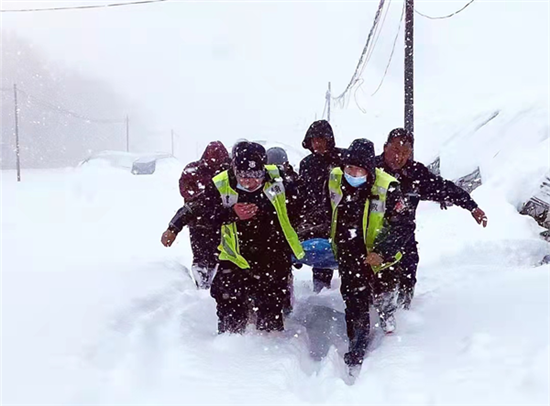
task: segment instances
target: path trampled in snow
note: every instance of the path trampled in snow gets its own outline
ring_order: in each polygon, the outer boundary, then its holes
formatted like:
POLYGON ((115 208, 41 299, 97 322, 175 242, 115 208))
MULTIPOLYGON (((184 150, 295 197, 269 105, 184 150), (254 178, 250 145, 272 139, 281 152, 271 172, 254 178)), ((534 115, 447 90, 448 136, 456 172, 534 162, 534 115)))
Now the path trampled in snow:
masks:
POLYGON ((215 303, 206 291, 197 291, 181 266, 190 264, 190 251, 185 233, 170 250, 160 246, 160 235, 180 202, 177 189, 178 167, 156 175, 137 177, 112 169, 81 168, 58 171, 29 171, 19 186, 13 180, 13 172, 3 171, 2 222, 2 401, 6 404, 462 404, 548 404, 549 315, 548 268, 537 265, 549 247, 535 236, 538 230, 532 220, 518 215, 509 204, 492 199, 491 191, 481 189, 474 196, 489 215, 490 227, 483 231, 466 212, 456 208, 443 212, 434 204, 421 204, 418 221, 421 262, 416 297, 411 311, 399 313, 397 333, 376 341, 354 386, 344 383, 342 353, 346 347, 343 305, 338 289, 339 281, 334 278, 332 290, 312 295, 309 269, 294 270, 296 305, 283 333, 261 335, 252 329, 244 336, 216 336, 215 303))

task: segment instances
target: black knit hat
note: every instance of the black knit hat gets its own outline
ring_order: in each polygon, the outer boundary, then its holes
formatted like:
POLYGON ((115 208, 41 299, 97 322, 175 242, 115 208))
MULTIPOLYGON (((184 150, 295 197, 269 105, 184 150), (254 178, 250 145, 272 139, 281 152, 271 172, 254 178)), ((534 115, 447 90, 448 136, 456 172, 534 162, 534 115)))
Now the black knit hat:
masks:
POLYGON ((283 148, 279 147, 272 147, 267 150, 267 164, 283 165, 288 163, 289 162, 288 157, 286 152, 283 148))
POLYGON ((414 139, 412 133, 408 131, 403 128, 396 128, 391 131, 388 136, 387 140, 385 144, 386 145, 395 139, 398 138, 402 139, 403 142, 407 142, 411 144, 412 146, 414 139))
POLYGON ((342 161, 343 165, 351 165, 361 167, 366 169, 370 171, 374 168, 375 162, 374 164, 375 153, 374 144, 367 139, 357 139, 352 142, 350 146, 345 152, 342 161))
POLYGON ((262 177, 257 175, 261 172, 263 176, 265 170, 264 167, 267 161, 265 148, 261 144, 245 141, 236 144, 233 149, 233 165, 236 172, 246 176, 247 173, 255 176, 247 176, 250 177, 262 177))

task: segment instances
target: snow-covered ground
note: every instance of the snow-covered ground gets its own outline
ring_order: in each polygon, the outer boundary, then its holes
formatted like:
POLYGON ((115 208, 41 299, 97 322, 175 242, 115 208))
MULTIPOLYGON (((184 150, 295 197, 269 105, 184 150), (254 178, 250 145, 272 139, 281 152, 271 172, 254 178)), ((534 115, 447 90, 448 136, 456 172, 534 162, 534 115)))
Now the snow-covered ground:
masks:
POLYGON ((464 121, 455 132, 448 122, 444 133, 455 138, 441 141, 442 167, 466 165, 467 143, 482 143, 472 154, 485 175, 485 184, 472 194, 489 216, 489 226, 482 230, 467 212, 454 208, 442 212, 436 204, 422 203, 418 216, 421 263, 416 297, 411 311, 398 313, 398 332, 374 341, 358 381, 352 387, 344 383, 342 353, 346 347, 342 302, 338 290, 339 280, 333 280, 333 289, 316 296, 311 293, 311 272, 307 269, 295 271, 296 306, 283 333, 263 336, 252 330, 244 336, 216 336, 215 304, 207 292, 197 292, 182 266, 191 264, 188 237, 183 233, 171 250, 161 246, 159 237, 181 202, 176 184, 182 167, 161 167, 154 176, 134 176, 121 169, 91 165, 73 169, 23 172, 23 182, 16 184, 14 171, 2 171, 2 404, 173 404, 549 404, 549 268, 539 265, 549 246, 536 236, 541 231, 532 219, 517 214, 517 203, 532 191, 547 168, 548 126, 542 124, 548 109, 540 113, 504 112, 492 130, 488 123, 481 134, 474 119, 464 121), (510 141, 518 131, 525 136, 523 144, 510 141), (492 148, 498 148, 502 159, 493 158, 492 148))

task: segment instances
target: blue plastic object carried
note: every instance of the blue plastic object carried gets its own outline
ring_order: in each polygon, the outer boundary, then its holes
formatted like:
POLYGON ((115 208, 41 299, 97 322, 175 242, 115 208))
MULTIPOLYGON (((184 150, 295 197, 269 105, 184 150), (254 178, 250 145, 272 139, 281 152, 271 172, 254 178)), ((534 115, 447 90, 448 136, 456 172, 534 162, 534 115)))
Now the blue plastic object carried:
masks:
POLYGON ((300 260, 293 258, 294 263, 298 263, 307 265, 313 267, 327 269, 338 269, 338 264, 334 256, 331 245, 328 239, 314 238, 301 243, 305 253, 305 257, 300 260))

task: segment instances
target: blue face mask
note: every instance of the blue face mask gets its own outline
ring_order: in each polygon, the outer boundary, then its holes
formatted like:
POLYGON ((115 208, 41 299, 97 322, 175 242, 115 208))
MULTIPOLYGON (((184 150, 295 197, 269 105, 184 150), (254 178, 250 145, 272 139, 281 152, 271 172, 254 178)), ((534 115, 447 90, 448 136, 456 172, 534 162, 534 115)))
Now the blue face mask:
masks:
POLYGON ((358 187, 366 183, 367 179, 367 175, 360 177, 354 177, 345 173, 344 174, 345 178, 348 183, 353 187, 358 187))

